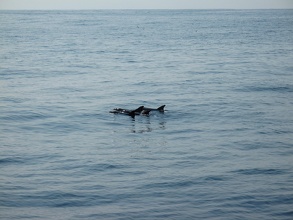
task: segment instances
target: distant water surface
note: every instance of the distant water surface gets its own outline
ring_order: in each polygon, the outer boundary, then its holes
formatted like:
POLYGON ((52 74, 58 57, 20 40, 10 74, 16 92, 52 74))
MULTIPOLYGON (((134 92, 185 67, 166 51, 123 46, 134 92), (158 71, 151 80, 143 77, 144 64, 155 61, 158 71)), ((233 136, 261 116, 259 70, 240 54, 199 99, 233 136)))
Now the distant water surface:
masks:
POLYGON ((102 11, 0 11, 0 219, 173 219, 293 219, 293 10, 106 10, 102 11), (165 104, 167 111, 163 114, 152 111, 149 117, 138 116, 134 119, 127 116, 109 114, 110 110, 117 107, 134 109, 141 105, 149 107, 158 107, 165 104))

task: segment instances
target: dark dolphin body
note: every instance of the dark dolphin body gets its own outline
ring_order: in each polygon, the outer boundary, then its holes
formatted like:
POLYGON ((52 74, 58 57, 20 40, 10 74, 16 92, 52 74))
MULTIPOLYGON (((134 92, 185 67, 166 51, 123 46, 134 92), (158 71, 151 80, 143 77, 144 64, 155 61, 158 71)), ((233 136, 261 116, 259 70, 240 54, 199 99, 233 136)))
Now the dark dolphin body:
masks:
POLYGON ((140 107, 134 110, 123 109, 121 108, 116 108, 109 112, 112 113, 117 114, 121 114, 128 115, 132 117, 135 117, 135 115, 138 115, 143 111, 144 107, 145 106, 140 106, 140 107))
POLYGON ((121 114, 128 115, 134 118, 136 114, 137 115, 149 115, 150 111, 158 111, 162 113, 164 112, 164 109, 165 105, 163 105, 158 108, 147 108, 143 106, 141 106, 138 108, 134 110, 125 109, 121 108, 115 108, 111 111, 109 112, 112 113, 117 114, 121 114))
POLYGON ((143 110, 144 111, 155 111, 164 112, 165 105, 163 105, 157 108, 148 108, 144 107, 143 110))

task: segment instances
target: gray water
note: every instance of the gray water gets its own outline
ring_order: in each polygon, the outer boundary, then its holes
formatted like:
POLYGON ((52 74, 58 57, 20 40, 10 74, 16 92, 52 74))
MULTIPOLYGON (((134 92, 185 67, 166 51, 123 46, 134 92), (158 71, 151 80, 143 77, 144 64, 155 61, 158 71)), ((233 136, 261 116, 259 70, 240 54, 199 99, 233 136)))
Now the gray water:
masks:
POLYGON ((102 11, 0 11, 0 177, 0 219, 224 219, 292 219, 293 193, 293 10, 106 10, 102 11), (149 117, 137 115, 133 120, 130 116, 109 114, 114 107, 134 109, 141 105, 154 108, 166 104, 166 113, 151 112, 149 117))

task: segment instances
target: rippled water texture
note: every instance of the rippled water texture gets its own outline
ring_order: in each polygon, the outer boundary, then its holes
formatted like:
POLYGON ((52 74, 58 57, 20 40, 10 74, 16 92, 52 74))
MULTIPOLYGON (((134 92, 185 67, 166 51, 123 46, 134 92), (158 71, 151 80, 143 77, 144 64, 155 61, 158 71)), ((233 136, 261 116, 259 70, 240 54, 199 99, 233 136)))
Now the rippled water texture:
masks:
POLYGON ((0 219, 201 219, 292 219, 293 195, 293 44, 293 10, 287 10, 153 10, 107 11, 0 11, 0 18, 0 176, 0 219), (141 116, 131 117, 108 113, 114 108, 134 109, 142 105, 155 108, 164 104, 166 109, 165 113, 151 112, 149 117, 141 116))

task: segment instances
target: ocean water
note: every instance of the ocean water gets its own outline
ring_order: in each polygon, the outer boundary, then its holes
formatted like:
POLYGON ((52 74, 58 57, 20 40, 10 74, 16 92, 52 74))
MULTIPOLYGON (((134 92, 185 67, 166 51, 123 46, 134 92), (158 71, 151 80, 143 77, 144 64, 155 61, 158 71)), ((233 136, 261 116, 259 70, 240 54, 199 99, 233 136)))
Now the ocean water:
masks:
POLYGON ((210 219, 214 220, 257 219, 293 219, 293 10, 98 10, 94 11, 0 11, 0 219, 128 219, 210 219), (166 113, 151 112, 149 117, 143 116, 131 117, 108 113, 114 108, 158 107, 166 104, 166 113))

